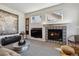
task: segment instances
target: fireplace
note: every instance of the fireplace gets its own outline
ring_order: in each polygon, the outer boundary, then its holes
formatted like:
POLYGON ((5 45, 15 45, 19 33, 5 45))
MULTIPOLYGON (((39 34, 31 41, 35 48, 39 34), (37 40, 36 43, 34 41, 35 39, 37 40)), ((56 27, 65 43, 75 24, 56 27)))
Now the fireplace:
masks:
POLYGON ((45 27, 45 40, 50 42, 54 42, 52 41, 57 42, 55 41, 59 42, 58 41, 61 43, 62 42, 64 44, 66 44, 66 39, 67 35, 66 37, 67 32, 66 34, 67 30, 67 29, 66 25, 61 24, 61 25, 56 24, 58 25, 54 24, 55 25, 49 24, 47 24, 49 25, 44 25, 45 27))
POLYGON ((63 40, 62 31, 62 29, 48 29, 48 40, 61 41, 63 40))
POLYGON ((35 38, 42 38, 42 28, 32 28, 31 31, 31 36, 35 38))

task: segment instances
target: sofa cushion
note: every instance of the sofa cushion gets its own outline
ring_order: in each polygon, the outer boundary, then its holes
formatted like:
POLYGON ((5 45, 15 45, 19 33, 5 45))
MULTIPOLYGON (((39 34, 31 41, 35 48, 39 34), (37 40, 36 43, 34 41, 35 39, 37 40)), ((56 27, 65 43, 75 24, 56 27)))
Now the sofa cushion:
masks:
POLYGON ((19 56, 21 55, 12 50, 2 47, 0 47, 0 56, 19 56))

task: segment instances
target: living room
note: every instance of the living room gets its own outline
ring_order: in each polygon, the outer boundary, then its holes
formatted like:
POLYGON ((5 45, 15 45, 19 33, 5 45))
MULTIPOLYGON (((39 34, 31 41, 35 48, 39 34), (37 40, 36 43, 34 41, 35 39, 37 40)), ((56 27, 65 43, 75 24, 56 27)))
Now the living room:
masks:
POLYGON ((79 25, 78 21, 79 17, 78 19, 79 11, 78 12, 79 8, 79 3, 0 3, 0 43, 2 44, 0 44, 3 49, 0 51, 5 50, 1 53, 0 54, 2 56, 6 56, 8 55, 19 56, 17 55, 22 56, 64 56, 64 55, 68 56, 72 56, 79 55, 79 51, 78 44, 79 40, 75 40, 79 38, 78 36, 79 34, 79 25), (3 53, 6 52, 6 49, 10 50, 11 51, 7 53, 9 54, 3 53), (73 47, 77 47, 77 51, 75 48, 73 47), (25 6, 27 7, 22 7, 25 6))

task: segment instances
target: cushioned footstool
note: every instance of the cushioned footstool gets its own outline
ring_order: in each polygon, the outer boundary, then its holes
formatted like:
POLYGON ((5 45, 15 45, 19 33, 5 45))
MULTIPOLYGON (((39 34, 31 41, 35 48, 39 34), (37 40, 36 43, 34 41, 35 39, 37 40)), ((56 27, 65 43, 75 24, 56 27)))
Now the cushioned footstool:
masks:
POLYGON ((73 47, 72 49, 72 47, 67 45, 63 45, 62 47, 61 45, 61 51, 60 52, 62 56, 66 56, 64 55, 69 56, 74 56, 75 55, 75 51, 73 47))

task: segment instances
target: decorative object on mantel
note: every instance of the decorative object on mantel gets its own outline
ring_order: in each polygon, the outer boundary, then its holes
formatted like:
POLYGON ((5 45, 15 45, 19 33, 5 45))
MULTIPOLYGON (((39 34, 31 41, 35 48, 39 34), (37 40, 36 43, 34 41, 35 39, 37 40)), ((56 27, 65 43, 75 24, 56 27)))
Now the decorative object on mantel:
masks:
POLYGON ((19 35, 21 36, 21 40, 19 41, 18 45, 24 45, 26 42, 24 38, 25 32, 21 32, 19 35))

